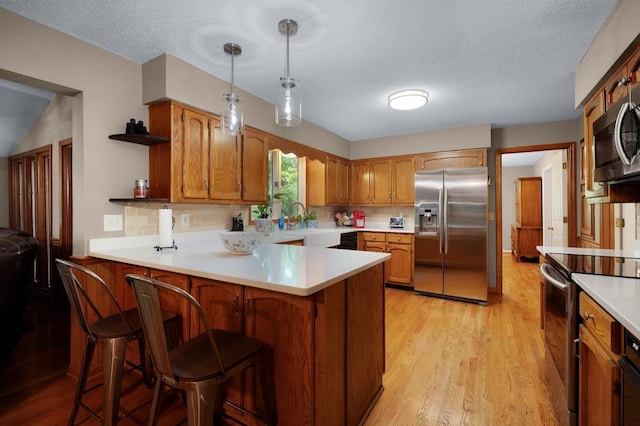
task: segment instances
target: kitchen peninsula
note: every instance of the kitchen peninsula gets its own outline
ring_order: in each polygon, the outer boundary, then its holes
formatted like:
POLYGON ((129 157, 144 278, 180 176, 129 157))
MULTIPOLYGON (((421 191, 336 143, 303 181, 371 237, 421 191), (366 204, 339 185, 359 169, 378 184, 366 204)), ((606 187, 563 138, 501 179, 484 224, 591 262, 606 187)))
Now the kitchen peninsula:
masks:
MULTIPOLYGON (((389 254, 279 244, 300 237, 273 234, 248 256, 235 256, 225 250, 216 231, 175 235, 178 249, 156 251, 157 236, 127 237, 91 240, 88 259, 77 259, 112 283, 116 296, 127 309, 135 306, 135 299, 123 276, 129 273, 145 274, 188 290, 202 304, 214 327, 251 336, 268 344, 268 361, 273 367, 279 424, 358 424, 367 414, 382 390, 382 375, 384 371, 384 262, 390 258, 389 254)), ((247 376, 244 381, 235 381, 225 388, 225 397, 232 403, 257 412, 254 381, 247 376)), ((201 329, 181 300, 163 300, 165 307, 182 316, 182 333, 187 339, 200 333, 201 329)), ((81 333, 72 325, 71 363, 70 375, 77 374, 81 353, 81 333)), ((228 414, 240 419, 243 415, 231 405, 224 404, 228 414)), ((243 417, 242 422, 253 424, 251 418, 243 417)))

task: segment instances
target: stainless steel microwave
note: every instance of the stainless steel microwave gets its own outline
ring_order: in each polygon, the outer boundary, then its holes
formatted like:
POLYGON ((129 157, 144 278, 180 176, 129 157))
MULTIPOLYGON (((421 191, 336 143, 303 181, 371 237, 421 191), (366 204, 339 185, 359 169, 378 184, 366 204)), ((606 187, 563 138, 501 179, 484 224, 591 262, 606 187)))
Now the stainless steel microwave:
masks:
POLYGON ((628 101, 621 101, 613 105, 604 115, 593 123, 594 147, 594 181, 605 182, 613 183, 634 180, 640 180, 640 105, 635 105, 630 99, 640 98, 640 88, 634 90, 628 101))

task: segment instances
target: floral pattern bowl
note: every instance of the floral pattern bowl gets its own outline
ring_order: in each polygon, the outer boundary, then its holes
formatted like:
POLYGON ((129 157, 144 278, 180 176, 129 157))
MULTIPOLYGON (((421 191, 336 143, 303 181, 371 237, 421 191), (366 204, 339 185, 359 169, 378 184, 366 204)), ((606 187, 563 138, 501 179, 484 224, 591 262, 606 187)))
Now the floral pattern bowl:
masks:
POLYGON ((238 255, 242 255, 251 254, 253 250, 260 245, 264 235, 253 231, 221 231, 219 234, 224 247, 233 254, 238 255))

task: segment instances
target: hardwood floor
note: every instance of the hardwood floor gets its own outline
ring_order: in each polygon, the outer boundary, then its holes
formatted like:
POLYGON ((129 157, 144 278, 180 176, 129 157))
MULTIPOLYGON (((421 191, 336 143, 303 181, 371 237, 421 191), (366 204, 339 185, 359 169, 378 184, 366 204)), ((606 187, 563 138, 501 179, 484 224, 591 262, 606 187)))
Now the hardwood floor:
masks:
MULTIPOLYGON (((558 423, 553 411, 544 376, 545 352, 539 317, 539 276, 537 263, 515 262, 511 255, 503 257, 504 296, 490 295, 488 306, 484 306, 415 295, 409 291, 386 289, 386 332, 387 346, 384 391, 364 424, 369 426, 380 425, 554 425, 558 423)), ((16 404, 8 406, 0 399, 0 425, 65 425, 73 396, 74 382, 63 376, 36 390, 20 394, 16 404)), ((151 391, 127 378, 122 404, 127 408, 151 396, 151 391)), ((161 421, 165 424, 174 424, 185 414, 177 397, 161 421)), ((135 416, 124 420, 121 425, 142 424, 148 410, 146 406, 135 416)), ((97 424, 82 412, 82 424, 97 424)), ((100 406, 99 393, 89 397, 95 405, 100 406)))
POLYGON ((538 263, 516 262, 511 255, 505 254, 503 258, 504 295, 500 296, 490 294, 488 306, 483 306, 415 295, 397 290, 388 290, 386 310, 387 370, 383 379, 385 390, 366 421, 366 425, 550 425, 558 424, 547 390, 545 376, 545 351, 539 316, 539 280, 538 263))

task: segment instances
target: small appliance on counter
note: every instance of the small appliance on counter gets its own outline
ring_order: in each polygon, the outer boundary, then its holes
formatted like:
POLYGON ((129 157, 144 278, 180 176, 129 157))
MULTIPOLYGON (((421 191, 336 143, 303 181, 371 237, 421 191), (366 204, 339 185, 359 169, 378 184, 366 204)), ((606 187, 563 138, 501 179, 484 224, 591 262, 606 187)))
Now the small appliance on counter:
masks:
POLYGON ((363 211, 353 211, 352 216, 354 224, 354 228, 364 228, 365 226, 365 212, 363 211))
POLYGON ((389 222, 389 227, 392 228, 404 228, 404 217, 390 217, 389 222))
POLYGON ((230 231, 239 232, 240 232, 244 231, 243 221, 241 213, 237 216, 232 218, 232 227, 230 231))

